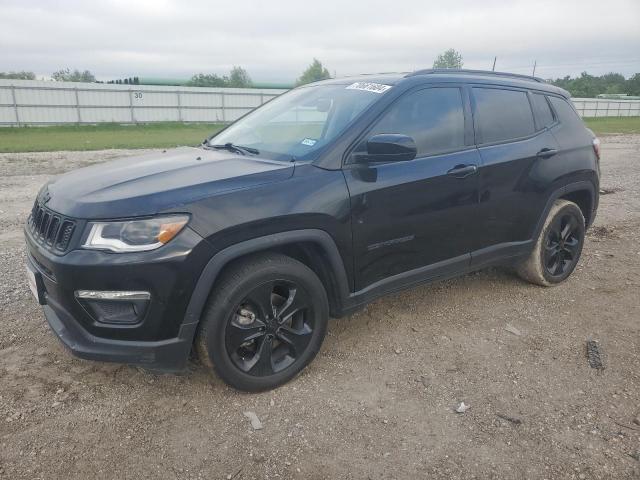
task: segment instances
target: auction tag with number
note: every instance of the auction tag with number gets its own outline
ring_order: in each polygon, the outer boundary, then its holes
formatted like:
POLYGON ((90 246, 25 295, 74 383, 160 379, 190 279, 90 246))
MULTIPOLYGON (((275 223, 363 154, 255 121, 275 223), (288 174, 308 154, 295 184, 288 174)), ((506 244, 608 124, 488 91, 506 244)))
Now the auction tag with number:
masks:
POLYGON ((356 82, 346 87, 346 89, 359 90, 367 91, 377 93, 383 93, 392 87, 389 85, 367 82, 356 82))

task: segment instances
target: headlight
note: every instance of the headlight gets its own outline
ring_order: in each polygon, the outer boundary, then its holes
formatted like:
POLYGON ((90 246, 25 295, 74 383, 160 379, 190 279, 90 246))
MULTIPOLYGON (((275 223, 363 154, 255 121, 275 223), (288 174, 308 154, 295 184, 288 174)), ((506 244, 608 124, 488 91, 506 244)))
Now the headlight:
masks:
POLYGON ((162 217, 127 221, 101 222, 92 222, 89 234, 82 248, 92 249, 109 250, 115 252, 134 252, 154 250, 167 243, 177 235, 188 222, 189 217, 185 215, 174 215, 162 217))

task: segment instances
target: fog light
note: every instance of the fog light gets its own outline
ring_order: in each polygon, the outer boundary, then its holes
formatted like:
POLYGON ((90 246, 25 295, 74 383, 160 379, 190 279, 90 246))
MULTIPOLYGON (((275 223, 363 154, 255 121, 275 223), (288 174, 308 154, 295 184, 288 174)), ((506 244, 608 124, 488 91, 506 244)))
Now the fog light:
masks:
POLYGON ((74 293, 79 302, 94 320, 101 323, 126 325, 139 323, 144 317, 150 298, 150 293, 145 291, 103 291, 79 290, 74 293))
POLYGON ((83 290, 79 290, 75 292, 75 297, 82 299, 114 300, 150 300, 150 293, 145 291, 105 291, 83 290))

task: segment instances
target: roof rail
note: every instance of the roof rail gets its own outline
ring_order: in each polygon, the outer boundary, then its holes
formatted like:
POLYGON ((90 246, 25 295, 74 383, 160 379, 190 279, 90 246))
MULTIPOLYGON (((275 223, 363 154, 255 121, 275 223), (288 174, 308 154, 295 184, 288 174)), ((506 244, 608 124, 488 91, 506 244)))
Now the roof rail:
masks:
POLYGON ((492 75, 496 76, 530 80, 542 83, 546 83, 545 80, 539 77, 512 73, 480 70, 456 69, 423 69, 412 72, 405 76, 409 77, 418 75, 437 74, 461 74, 492 75))

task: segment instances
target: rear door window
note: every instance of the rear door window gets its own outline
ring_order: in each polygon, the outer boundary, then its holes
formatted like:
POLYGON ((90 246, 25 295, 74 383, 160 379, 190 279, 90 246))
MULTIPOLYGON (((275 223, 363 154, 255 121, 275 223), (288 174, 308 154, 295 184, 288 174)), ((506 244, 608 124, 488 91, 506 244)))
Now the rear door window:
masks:
POLYGON ((533 115, 526 92, 522 91, 491 88, 477 88, 473 89, 476 105, 476 123, 483 143, 492 143, 513 140, 533 134, 535 131, 533 115))
POLYGON ((531 95, 532 105, 537 124, 538 130, 551 126, 554 122, 553 114, 550 108, 549 104, 545 95, 535 93, 531 95))

